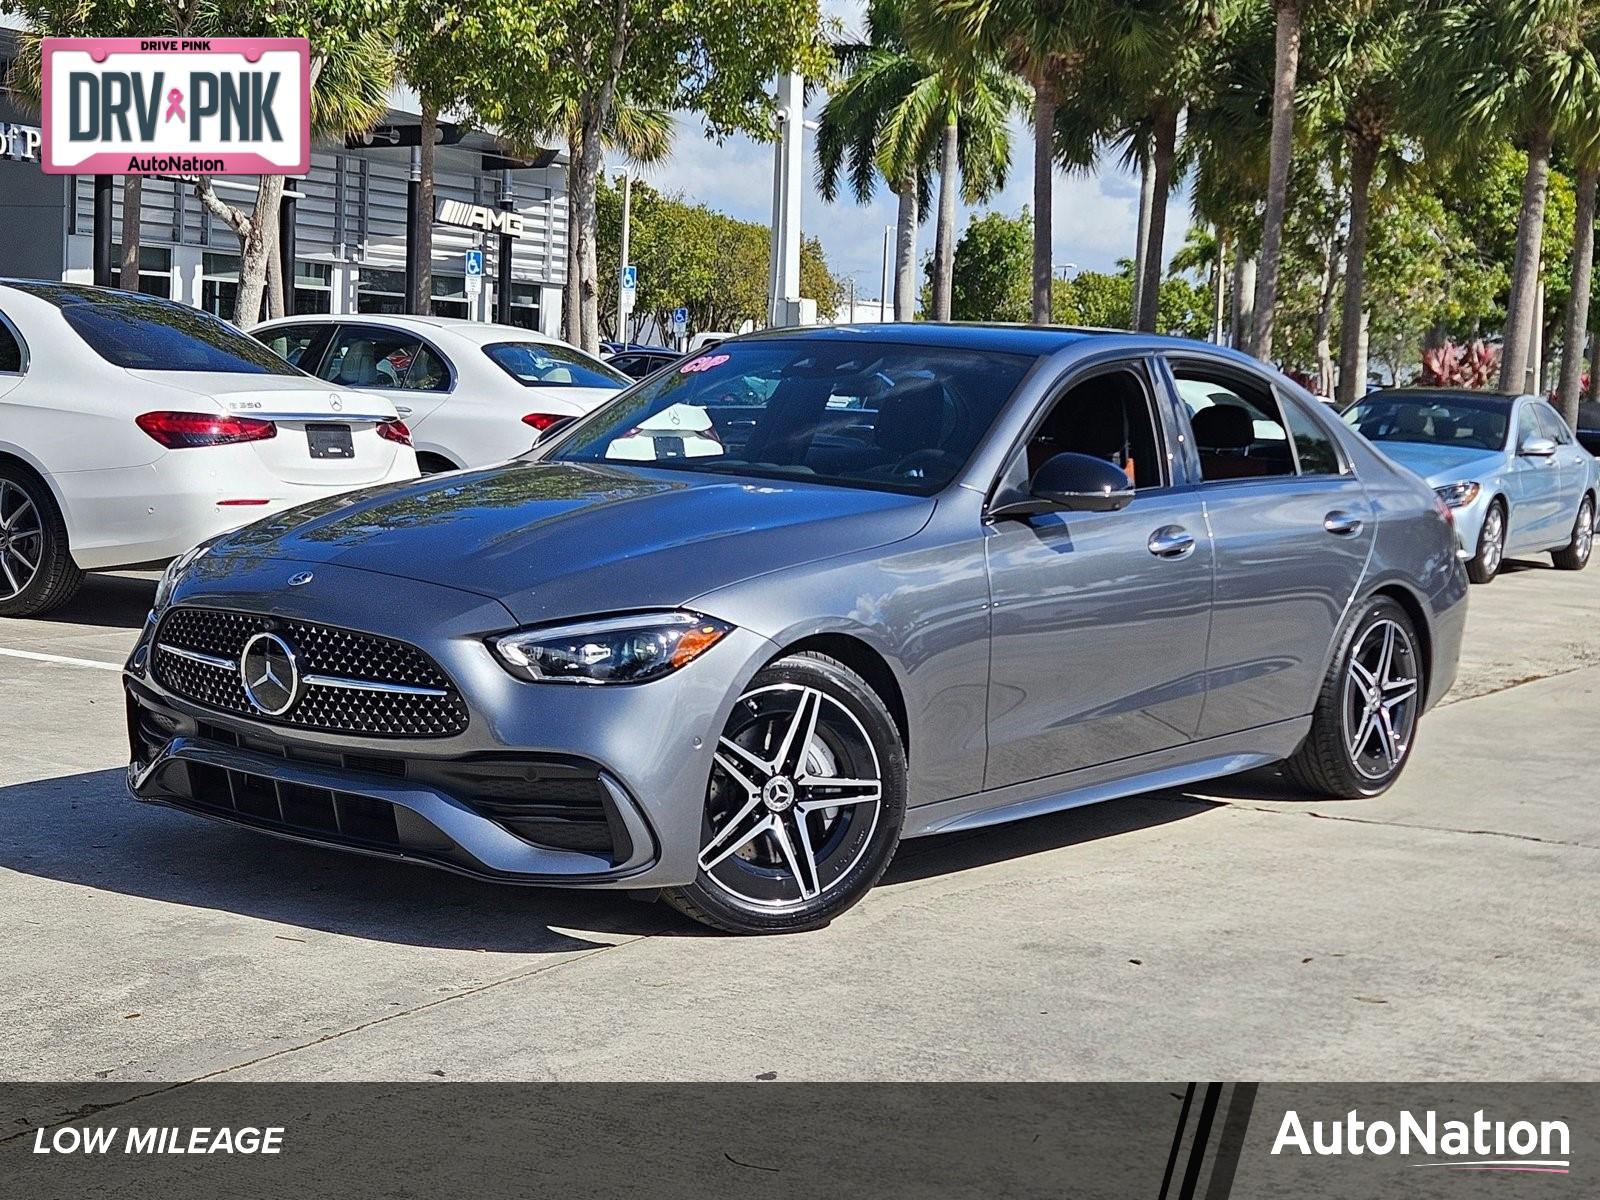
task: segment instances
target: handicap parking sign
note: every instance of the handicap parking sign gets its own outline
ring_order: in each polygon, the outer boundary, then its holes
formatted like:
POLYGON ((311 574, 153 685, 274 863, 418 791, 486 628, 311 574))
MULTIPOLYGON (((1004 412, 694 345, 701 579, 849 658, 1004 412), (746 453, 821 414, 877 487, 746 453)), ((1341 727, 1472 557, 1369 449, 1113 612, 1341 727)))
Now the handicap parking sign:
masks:
POLYGON ((483 250, 467 250, 465 254, 465 274, 470 277, 475 276, 482 276, 483 272, 484 259, 483 250))
POLYGON ((623 289, 630 291, 636 290, 637 284, 637 266, 629 264, 623 268, 622 277, 622 285, 623 289))

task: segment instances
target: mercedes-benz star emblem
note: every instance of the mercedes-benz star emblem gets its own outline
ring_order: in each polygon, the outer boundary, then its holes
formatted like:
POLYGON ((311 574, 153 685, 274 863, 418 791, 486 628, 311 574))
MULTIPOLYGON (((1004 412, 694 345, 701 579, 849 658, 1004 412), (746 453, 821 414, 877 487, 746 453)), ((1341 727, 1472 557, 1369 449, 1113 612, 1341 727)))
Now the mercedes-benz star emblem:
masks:
POLYGON ((338 395, 330 394, 329 400, 331 409, 336 412, 342 412, 343 406, 342 400, 338 395))
POLYGON ((300 679, 297 661, 293 650, 283 639, 272 633, 257 633, 246 642, 240 662, 241 681, 247 698, 265 716, 279 716, 287 712, 298 699, 300 679))
POLYGON ((289 587, 298 587, 306 585, 312 582, 315 576, 312 572, 300 572, 289 578, 288 583, 289 587))

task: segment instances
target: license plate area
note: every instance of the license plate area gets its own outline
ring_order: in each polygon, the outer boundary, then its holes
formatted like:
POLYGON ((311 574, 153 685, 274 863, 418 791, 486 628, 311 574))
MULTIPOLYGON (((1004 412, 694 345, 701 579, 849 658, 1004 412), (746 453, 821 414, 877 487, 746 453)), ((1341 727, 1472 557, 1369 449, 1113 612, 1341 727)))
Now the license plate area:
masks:
POLYGON ((349 425, 327 423, 309 423, 306 428, 311 458, 349 460, 354 458, 354 448, 352 432, 349 425))

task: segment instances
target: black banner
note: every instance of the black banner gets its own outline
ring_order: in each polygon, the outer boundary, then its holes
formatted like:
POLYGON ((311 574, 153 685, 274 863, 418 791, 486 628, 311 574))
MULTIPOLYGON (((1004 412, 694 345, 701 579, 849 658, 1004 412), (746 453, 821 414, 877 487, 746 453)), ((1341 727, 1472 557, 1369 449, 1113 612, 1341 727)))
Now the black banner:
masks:
POLYGON ((1600 1088, 1588 1085, 927 1084, 200 1084, 10 1085, 0 1093, 0 1178, 15 1197, 265 1196, 768 1197, 1077 1197, 1164 1200, 1290 1197, 1564 1197, 1594 1194, 1600 1088))

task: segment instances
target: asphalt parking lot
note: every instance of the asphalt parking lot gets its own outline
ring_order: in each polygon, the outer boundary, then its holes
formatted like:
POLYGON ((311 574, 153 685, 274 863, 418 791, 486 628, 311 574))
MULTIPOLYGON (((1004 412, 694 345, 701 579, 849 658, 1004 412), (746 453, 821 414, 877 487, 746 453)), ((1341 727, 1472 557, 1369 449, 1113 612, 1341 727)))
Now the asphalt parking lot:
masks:
POLYGON ((1492 586, 1474 589, 1461 682, 1425 723, 1407 776, 1377 801, 1314 804, 1287 798, 1271 776, 1236 779, 1193 794, 1156 794, 998 829, 909 843, 875 893, 827 931, 762 941, 709 935, 663 908, 614 895, 497 888, 435 872, 306 848, 131 802, 121 784, 126 752, 117 668, 151 599, 150 577, 99 578, 51 621, 0 621, 0 1065, 5 1078, 150 1083, 207 1079, 1271 1078, 1285 1080, 1593 1078, 1600 1069, 1600 805, 1595 784, 1600 707, 1600 568, 1576 575, 1516 562, 1492 586))

